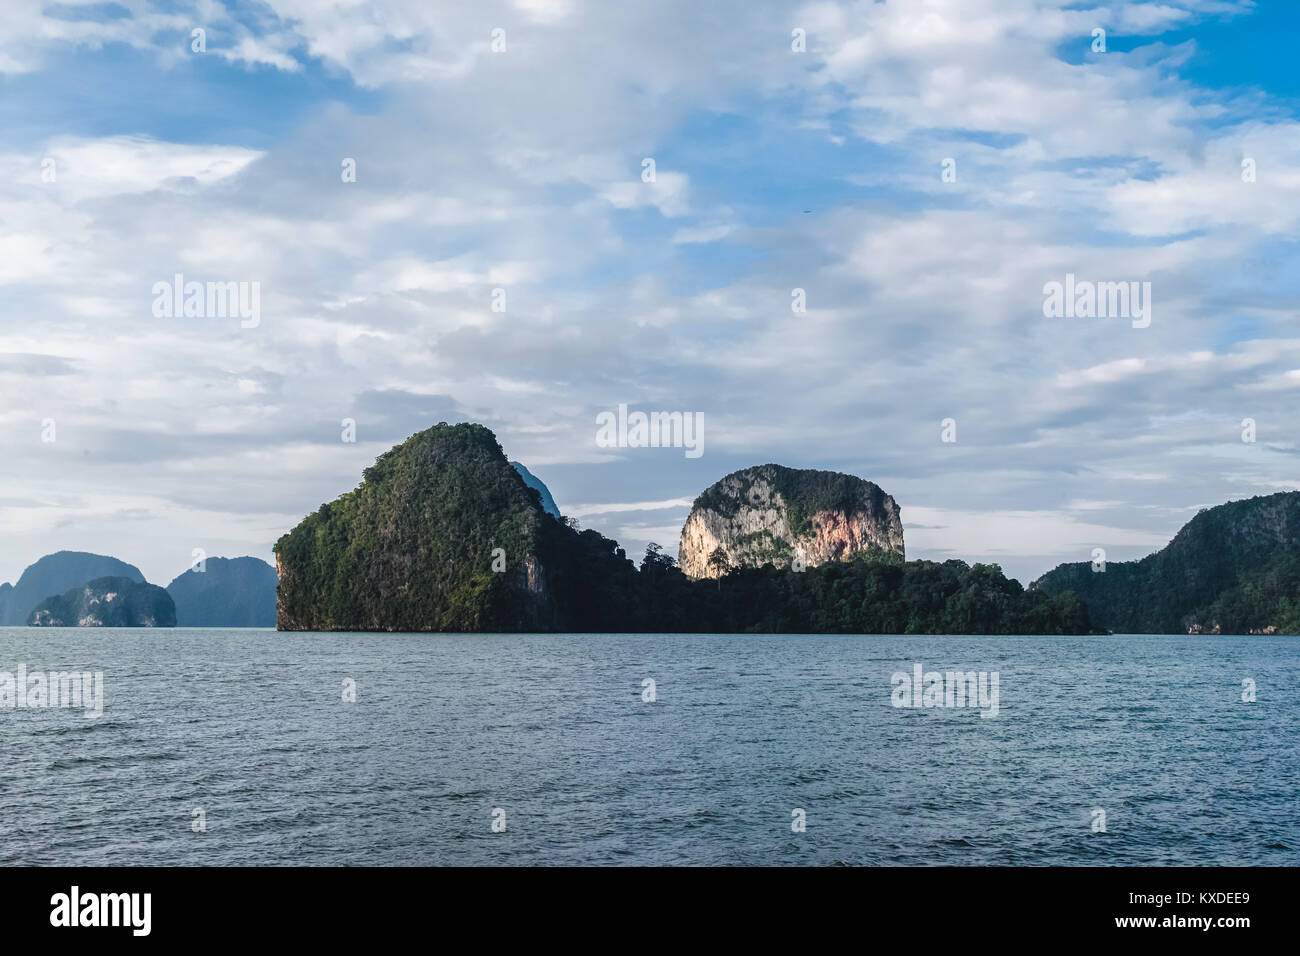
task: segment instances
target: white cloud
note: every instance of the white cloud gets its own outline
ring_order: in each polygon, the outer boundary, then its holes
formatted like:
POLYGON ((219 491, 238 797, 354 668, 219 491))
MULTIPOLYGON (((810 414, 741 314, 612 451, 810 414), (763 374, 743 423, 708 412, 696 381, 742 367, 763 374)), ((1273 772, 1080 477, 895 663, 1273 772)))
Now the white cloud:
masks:
POLYGON ((578 518, 599 515, 631 512, 665 510, 671 508, 690 508, 693 503, 691 499, 681 498, 674 498, 661 501, 652 501, 621 503, 581 504, 568 507, 566 513, 578 518))
POLYGON ((33 191, 45 192, 56 202, 63 203, 163 189, 181 190, 194 185, 207 186, 241 173, 263 153, 243 147, 194 145, 163 142, 146 136, 120 135, 94 139, 79 137, 57 137, 47 142, 39 154, 10 152, 0 154, 0 182, 11 182, 15 188, 4 191, 12 199, 33 197, 33 191), (53 182, 43 178, 46 159, 53 160, 53 182))
MULTIPOLYGON (((1153 31, 1218 9, 1204 3, 1112 4, 1100 12, 1032 0, 813 4, 789 15, 745 4, 319 2, 273 0, 246 25, 210 5, 209 69, 320 70, 384 92, 366 116, 325 105, 249 147, 72 133, 0 149, 0 351, 26 357, 0 367, 10 404, 0 440, 9 498, 29 498, 34 510, 0 512, 0 558, 21 569, 43 540, 112 550, 113 512, 151 508, 170 520, 138 525, 122 555, 154 575, 209 538, 239 537, 260 554, 293 519, 352 486, 377 453, 432 419, 456 414, 491 424, 510 455, 531 464, 583 464, 579 511, 625 543, 677 540, 672 521, 620 524, 632 509, 687 508, 694 495, 733 468, 769 461, 849 470, 880 481, 922 527, 908 533, 909 552, 999 557, 1022 577, 1098 538, 1132 549, 1156 547, 1187 517, 1185 506, 1288 483, 1294 459, 1264 445, 1286 430, 1300 359, 1292 291, 1300 138, 1281 107, 1241 120, 1242 106, 1175 78, 1189 46, 1062 62, 1061 44, 1087 47, 1095 19, 1153 31), (630 398, 642 406, 704 411, 709 451, 697 462, 595 448, 593 413, 630 398), (196 278, 260 279, 264 297, 261 327, 151 318, 149 286, 181 269, 196 278), (1152 280, 1157 314, 1149 330, 1103 320, 1044 320, 1041 287, 1070 271, 1087 278, 1152 280), (835 140, 864 157, 855 187, 789 219, 745 190, 837 186, 815 164, 762 166, 773 137, 795 149, 835 140), (708 126, 740 114, 755 130, 735 177, 767 175, 730 195, 708 126), (45 503, 52 475, 68 500, 103 495, 91 540, 77 544, 45 503), (671 240, 628 230, 626 210, 655 210, 670 223, 671 240), (1260 421, 1261 444, 1212 456, 1249 415, 1260 421), (710 272, 713 257, 741 238, 758 263, 710 272), (406 397, 382 415, 358 397, 376 389, 406 397), (42 418, 61 423, 56 455, 38 444, 42 418), (789 53, 790 21, 809 29, 809 53, 789 53), (338 421, 355 416, 362 441, 343 445, 338 421), (359 158, 358 182, 339 182, 341 157, 359 158), (940 182, 938 160, 957 157, 958 183, 940 182), (508 53, 489 52, 489 29, 507 29, 508 53), (1258 182, 1241 183, 1240 158, 1257 158, 1258 182), (939 421, 957 419, 957 444, 939 441, 939 421), (40 182, 44 155, 57 159, 57 183, 40 182), (807 290, 808 312, 791 313, 791 288, 807 290), (656 183, 639 180, 644 156, 658 159, 656 183), (491 312, 490 291, 506 288, 508 312, 491 312), (1259 260, 1277 261, 1277 278, 1248 271, 1259 260)), ((17 4, 0 46, 0 70, 39 70, 44 59, 73 46, 87 56, 118 40, 156 53, 165 84, 195 15, 132 4, 135 21, 55 21, 34 2, 17 4)), ((238 122, 207 131, 237 145, 238 122)))
POLYGON ((688 198, 689 182, 687 175, 674 172, 658 172, 655 181, 647 183, 637 180, 612 183, 601 194, 602 198, 616 208, 623 209, 656 208, 665 218, 676 218, 687 214, 690 210, 688 198))
POLYGON ((967 560, 998 560, 999 556, 1016 557, 1027 555, 1046 556, 1058 562, 1091 560, 1092 548, 1136 548, 1154 551, 1166 545, 1172 533, 1153 532, 1081 522, 1071 514, 1051 511, 996 510, 976 513, 931 507, 906 506, 902 509, 907 550, 909 558, 960 556, 967 560))
POLYGON ((697 227, 680 229, 673 235, 672 242, 678 244, 712 243, 725 238, 733 232, 733 227, 726 224, 719 224, 697 227))
POLYGON ((286 52, 267 42, 250 35, 243 35, 232 48, 217 47, 214 51, 218 55, 232 62, 268 66, 288 72, 298 72, 301 68, 301 64, 286 52))

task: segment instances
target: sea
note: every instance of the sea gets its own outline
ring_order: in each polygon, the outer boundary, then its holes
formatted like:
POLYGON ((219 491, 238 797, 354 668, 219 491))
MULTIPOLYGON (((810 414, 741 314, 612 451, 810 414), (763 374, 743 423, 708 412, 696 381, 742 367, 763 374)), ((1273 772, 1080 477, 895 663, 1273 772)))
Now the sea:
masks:
POLYGON ((286 633, 256 629, 42 629, 0 627, 0 865, 886 865, 1296 865, 1300 858, 1300 638, 1274 637, 1112 635, 1087 637, 569 634, 521 635, 286 633), (53 701, 31 674, 89 673, 78 702, 66 680, 53 701))

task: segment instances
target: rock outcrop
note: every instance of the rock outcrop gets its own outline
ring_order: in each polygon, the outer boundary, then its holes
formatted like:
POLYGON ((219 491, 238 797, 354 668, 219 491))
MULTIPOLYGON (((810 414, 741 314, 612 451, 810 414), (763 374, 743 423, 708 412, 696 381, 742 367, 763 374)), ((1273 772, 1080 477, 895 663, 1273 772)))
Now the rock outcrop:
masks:
POLYGON ((32 611, 26 623, 31 626, 75 627, 174 627, 176 623, 175 605, 166 590, 158 586, 132 580, 126 577, 102 577, 40 602, 32 611))
POLYGON ((279 630, 493 631, 546 630, 553 626, 554 608, 546 550, 555 532, 569 531, 543 511, 539 495, 508 462, 492 432, 480 424, 440 424, 415 435, 379 457, 356 489, 321 507, 276 543, 279 630))
POLYGON ((732 568, 772 565, 782 569, 801 559, 805 568, 858 558, 903 562, 904 558, 903 531, 896 502, 874 483, 849 475, 827 471, 791 469, 774 463, 739 470, 719 480, 697 498, 681 533, 677 566, 690 578, 716 578, 732 568))

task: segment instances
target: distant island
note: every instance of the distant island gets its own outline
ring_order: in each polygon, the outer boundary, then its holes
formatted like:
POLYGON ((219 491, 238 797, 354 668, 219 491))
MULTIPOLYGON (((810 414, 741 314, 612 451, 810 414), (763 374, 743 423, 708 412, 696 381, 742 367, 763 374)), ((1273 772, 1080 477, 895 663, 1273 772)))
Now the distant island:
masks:
POLYGON ((276 627, 276 591, 278 580, 274 567, 265 561, 252 557, 225 558, 209 557, 203 562, 202 569, 191 568, 178 575, 166 588, 177 605, 177 626, 244 627, 276 627))
POLYGON ((652 543, 636 565, 616 542, 563 516, 545 484, 520 462, 508 460, 492 432, 482 425, 439 423, 381 455, 353 491, 323 505, 275 543, 276 567, 254 557, 211 557, 176 576, 165 589, 148 583, 136 567, 111 556, 65 550, 39 558, 14 584, 0 584, 0 625, 127 627, 212 626, 332 631, 1085 634, 1089 633, 1300 634, 1300 492, 1284 492, 1202 509, 1162 550, 1136 561, 1063 563, 1025 588, 994 564, 906 560, 899 506, 880 486, 854 475, 768 464, 745 467, 720 478, 697 496, 681 531, 676 558, 652 543))
POLYGON ((212 557, 177 576, 165 589, 148 584, 137 567, 113 557, 86 552, 60 551, 42 557, 26 569, 15 584, 0 584, 0 625, 138 627, 202 626, 225 627, 275 627, 277 574, 271 564, 253 557, 226 558, 212 557), (154 591, 139 592, 122 584, 144 585, 154 591), (148 592, 148 601, 137 600, 148 592), (123 604, 122 596, 132 596, 123 604))
POLYGON ((616 542, 547 513, 539 492, 510 463, 490 430, 481 425, 439 423, 380 456, 356 489, 322 506, 276 543, 279 626, 281 630, 451 631, 948 633, 1081 634, 1092 630, 1085 606, 1074 593, 1052 596, 1007 579, 996 565, 904 560, 901 523, 893 500, 875 485, 852 476, 766 465, 731 474, 698 497, 683 533, 682 565, 652 544, 637 567, 616 542))
POLYGON ((162 588, 125 577, 102 577, 43 601, 32 610, 27 623, 32 626, 75 627, 174 627, 176 623, 176 609, 170 595, 162 588))
POLYGON ((562 516, 554 500, 546 486, 522 464, 516 461, 511 461, 510 465, 518 472, 526 485, 538 492, 541 505, 544 511, 557 519, 561 518, 562 516))
POLYGON ((1181 529, 1167 547, 1138 561, 1105 563, 1103 571, 1086 562, 1063 564, 1041 577, 1033 586, 1052 595, 1075 592, 1087 603, 1094 624, 1112 631, 1128 633, 1300 634, 1300 492, 1283 492, 1229 503, 1201 511, 1181 529))
POLYGON ((113 557, 78 551, 60 551, 45 556, 28 566, 15 584, 0 584, 0 625, 19 626, 27 624, 32 611, 40 602, 83 585, 94 579, 110 577, 126 578, 134 582, 144 582, 144 576, 136 567, 113 557))

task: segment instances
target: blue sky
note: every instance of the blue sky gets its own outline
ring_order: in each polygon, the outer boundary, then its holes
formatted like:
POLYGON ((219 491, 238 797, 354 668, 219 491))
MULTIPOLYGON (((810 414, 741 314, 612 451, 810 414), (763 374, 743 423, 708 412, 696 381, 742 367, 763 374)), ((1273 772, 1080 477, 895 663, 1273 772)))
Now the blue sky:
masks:
POLYGON ((1035 0, 617 5, 566 0, 487 0, 478 4, 270 2, 17 3, 0 38, 0 457, 0 581, 58 547, 111 552, 166 582, 193 554, 262 556, 304 514, 355 485, 363 468, 395 442, 439 420, 480 420, 551 489, 561 509, 639 553, 651 539, 673 551, 691 498, 728 471, 765 461, 848 471, 877 482, 901 504, 909 556, 994 561, 1023 581, 1102 546, 1114 561, 1155 550, 1202 506, 1298 487, 1295 400, 1300 378, 1297 242, 1300 232, 1300 92, 1289 40, 1300 34, 1296 5, 1205 0, 1064 4, 1035 0), (597 446, 595 416, 618 406, 704 413, 705 453, 597 446), (261 321, 154 316, 152 285, 179 272, 191 280, 260 283, 261 321), (1044 286, 1069 273, 1098 282, 1151 282, 1152 320, 1044 317, 1044 286), (357 442, 340 440, 345 418, 357 420, 357 442), (807 312, 791 312, 792 289, 804 289, 807 312), (941 441, 943 419, 956 420, 957 442, 941 441), (1243 419, 1255 420, 1257 441, 1242 442, 1243 419), (339 176, 346 158, 356 160, 356 183, 339 176))

